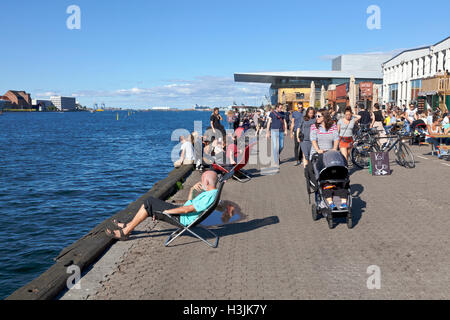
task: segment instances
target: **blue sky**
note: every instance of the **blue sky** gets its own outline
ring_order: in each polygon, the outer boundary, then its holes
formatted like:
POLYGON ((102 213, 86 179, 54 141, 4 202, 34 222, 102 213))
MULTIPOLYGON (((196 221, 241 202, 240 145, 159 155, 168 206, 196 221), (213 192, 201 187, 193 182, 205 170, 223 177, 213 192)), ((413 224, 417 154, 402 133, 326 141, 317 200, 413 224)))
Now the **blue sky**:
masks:
POLYGON ((332 67, 329 57, 347 53, 386 52, 434 44, 450 35, 449 0, 411 1, 313 1, 217 0, 163 1, 135 0, 40 0, 2 0, 0 13, 0 37, 2 45, 0 52, 0 94, 12 89, 23 89, 31 93, 33 98, 45 98, 52 94, 75 95, 82 105, 92 106, 95 101, 111 107, 126 106, 144 107, 157 106, 190 107, 196 103, 221 106, 229 105, 234 101, 239 103, 260 104, 268 89, 267 85, 233 83, 233 72, 313 70, 328 70, 332 67), (374 4, 381 8, 381 30, 369 30, 366 26, 368 6, 374 4), (65 26, 69 15, 65 10, 71 5, 78 5, 81 10, 81 30, 70 30, 65 26))

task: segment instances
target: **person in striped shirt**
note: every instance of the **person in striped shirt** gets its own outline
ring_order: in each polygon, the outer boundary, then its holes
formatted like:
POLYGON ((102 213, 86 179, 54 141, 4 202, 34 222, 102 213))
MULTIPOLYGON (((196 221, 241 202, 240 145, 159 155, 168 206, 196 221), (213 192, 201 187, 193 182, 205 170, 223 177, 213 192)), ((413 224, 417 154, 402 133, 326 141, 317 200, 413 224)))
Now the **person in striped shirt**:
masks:
POLYGON ((311 150, 311 159, 314 154, 322 154, 329 150, 338 150, 339 138, 338 128, 332 119, 328 110, 322 109, 317 112, 316 117, 316 123, 311 126, 310 138, 312 143, 313 148, 311 150))

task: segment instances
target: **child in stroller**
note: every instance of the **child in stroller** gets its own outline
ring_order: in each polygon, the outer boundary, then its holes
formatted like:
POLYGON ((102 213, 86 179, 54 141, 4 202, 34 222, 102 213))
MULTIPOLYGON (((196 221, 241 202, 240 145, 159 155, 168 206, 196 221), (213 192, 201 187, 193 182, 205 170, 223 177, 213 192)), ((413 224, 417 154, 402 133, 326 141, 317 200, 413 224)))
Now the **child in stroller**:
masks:
POLYGON ((346 160, 340 153, 334 150, 330 150, 322 154, 315 154, 305 172, 307 180, 307 189, 309 194, 315 193, 315 202, 312 206, 312 216, 314 221, 318 221, 320 214, 327 219, 330 230, 334 228, 334 216, 344 215, 347 219, 347 225, 350 230, 353 226, 351 209, 352 201, 351 197, 349 173, 346 160))

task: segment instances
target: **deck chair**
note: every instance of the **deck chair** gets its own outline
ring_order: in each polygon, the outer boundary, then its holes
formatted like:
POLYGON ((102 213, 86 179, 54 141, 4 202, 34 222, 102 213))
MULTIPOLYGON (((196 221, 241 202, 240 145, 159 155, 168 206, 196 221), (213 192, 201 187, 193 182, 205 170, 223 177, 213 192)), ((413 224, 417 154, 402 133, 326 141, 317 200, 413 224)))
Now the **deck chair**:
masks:
POLYGON ((233 171, 222 177, 218 182, 217 194, 215 199, 211 206, 204 211, 191 225, 187 226, 182 225, 179 221, 175 219, 171 216, 162 212, 158 213, 163 214, 169 218, 178 229, 169 236, 165 242, 165 246, 168 247, 173 241, 186 232, 191 234, 208 245, 213 248, 217 248, 218 244, 219 237, 213 232, 205 227, 200 225, 203 221, 213 213, 219 203, 224 184, 228 180, 234 175, 233 171), (206 231, 214 237, 215 241, 212 243, 202 237, 196 233, 192 229, 195 228, 200 228, 206 231))
POLYGON ((212 164, 212 167, 215 171, 225 175, 233 171, 235 173, 232 177, 238 181, 242 183, 249 182, 252 178, 242 170, 248 163, 251 149, 257 143, 253 143, 249 145, 244 149, 244 154, 240 162, 236 165, 235 166, 231 165, 223 165, 215 164, 217 163, 212 164), (241 179, 237 174, 239 174, 245 177, 245 179, 241 179))

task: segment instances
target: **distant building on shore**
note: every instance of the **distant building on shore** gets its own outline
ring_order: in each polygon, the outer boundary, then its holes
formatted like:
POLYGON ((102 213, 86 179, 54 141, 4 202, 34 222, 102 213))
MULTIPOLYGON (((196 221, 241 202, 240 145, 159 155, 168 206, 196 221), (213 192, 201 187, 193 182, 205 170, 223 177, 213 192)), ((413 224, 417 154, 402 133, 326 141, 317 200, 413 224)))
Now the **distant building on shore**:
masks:
POLYGON ((48 107, 54 106, 51 100, 43 100, 33 99, 32 102, 33 106, 39 111, 46 111, 48 107))
POLYGON ((76 99, 73 97, 51 96, 50 100, 52 103, 58 110, 63 111, 72 111, 76 109, 76 99))
POLYGON ((172 108, 168 107, 153 107, 151 108, 150 109, 150 110, 159 111, 168 111, 172 108))
POLYGON ((0 100, 4 101, 1 103, 5 106, 2 108, 21 109, 32 109, 32 102, 30 94, 29 94, 24 91, 8 90, 10 91, 6 92, 3 96, 0 96, 0 100))

